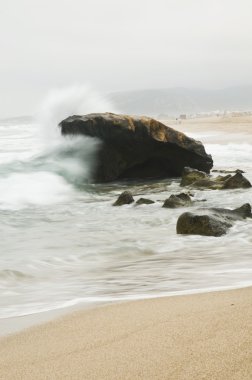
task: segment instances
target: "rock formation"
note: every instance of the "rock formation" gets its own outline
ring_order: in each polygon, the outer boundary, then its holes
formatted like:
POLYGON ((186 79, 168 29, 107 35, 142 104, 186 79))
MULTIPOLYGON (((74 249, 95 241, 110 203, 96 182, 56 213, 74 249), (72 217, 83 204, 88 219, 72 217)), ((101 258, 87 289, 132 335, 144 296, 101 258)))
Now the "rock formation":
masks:
POLYGON ((93 174, 93 180, 97 182, 106 182, 121 179, 135 179, 158 178, 175 177, 180 176, 185 166, 189 166, 196 169, 209 173, 213 165, 212 157, 206 153, 202 143, 186 136, 186 135, 171 128, 151 118, 143 117, 136 117, 124 115, 118 115, 110 113, 105 113, 101 114, 92 114, 81 116, 71 116, 61 122, 60 127, 63 135, 83 135, 98 138, 102 143, 97 154, 97 164, 93 174))
POLYGON ((193 169, 189 167, 185 167, 183 171, 180 186, 189 186, 193 188, 202 189, 207 189, 218 190, 227 189, 250 188, 251 184, 248 179, 244 177, 241 171, 237 171, 233 176, 230 174, 223 176, 220 175, 216 177, 212 177, 204 172, 193 169))

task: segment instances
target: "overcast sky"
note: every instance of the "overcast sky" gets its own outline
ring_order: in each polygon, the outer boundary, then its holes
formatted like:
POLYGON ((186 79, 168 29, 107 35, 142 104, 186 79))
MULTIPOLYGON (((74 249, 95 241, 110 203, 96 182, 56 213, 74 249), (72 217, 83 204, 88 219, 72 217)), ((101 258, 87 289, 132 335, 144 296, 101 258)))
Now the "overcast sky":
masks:
POLYGON ((0 76, 1 80, 0 93, 0 117, 30 114, 50 89, 88 83, 100 92, 107 92, 149 88, 186 87, 217 88, 252 83, 252 0, 0 0, 0 76))

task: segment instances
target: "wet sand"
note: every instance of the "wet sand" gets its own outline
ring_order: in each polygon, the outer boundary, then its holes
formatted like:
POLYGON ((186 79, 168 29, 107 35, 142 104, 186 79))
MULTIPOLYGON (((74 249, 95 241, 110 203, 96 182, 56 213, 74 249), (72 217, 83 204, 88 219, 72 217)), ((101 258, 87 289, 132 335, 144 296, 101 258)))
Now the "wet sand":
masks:
POLYGON ((197 379, 248 380, 252 378, 252 287, 243 289, 183 296, 168 297, 110 305, 84 311, 80 311, 0 340, 0 379, 106 379, 111 380, 128 379, 193 380, 197 379))

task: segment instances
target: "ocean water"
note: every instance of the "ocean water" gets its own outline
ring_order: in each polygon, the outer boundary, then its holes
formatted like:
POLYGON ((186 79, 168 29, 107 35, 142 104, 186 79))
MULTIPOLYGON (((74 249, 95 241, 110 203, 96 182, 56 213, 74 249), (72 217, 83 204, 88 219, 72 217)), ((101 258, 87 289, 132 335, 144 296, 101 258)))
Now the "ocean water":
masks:
MULTIPOLYGON (((0 318, 25 315, 81 303, 133 299, 214 289, 252 285, 252 220, 236 223, 226 236, 221 237, 181 236, 176 234, 176 222, 179 215, 188 209, 165 209, 161 207, 164 200, 174 193, 181 191, 178 179, 171 179, 138 183, 116 183, 104 185, 93 185, 89 179, 99 142, 86 138, 64 138, 60 136, 56 121, 50 117, 43 120, 51 129, 50 133, 43 134, 37 120, 11 119, 0 122, 0 216, 1 220, 0 237, 0 318), (155 200, 153 205, 111 207, 117 196, 125 189, 131 190, 136 200, 143 196, 155 200)), ((240 168, 246 171, 246 175, 252 182, 252 145, 240 136, 239 142, 227 143, 220 132, 192 135, 204 141, 207 152, 212 154, 216 168, 234 169, 240 168)), ((223 191, 195 191, 195 199, 201 200, 206 199, 202 206, 235 208, 247 202, 252 203, 252 189, 223 191)))

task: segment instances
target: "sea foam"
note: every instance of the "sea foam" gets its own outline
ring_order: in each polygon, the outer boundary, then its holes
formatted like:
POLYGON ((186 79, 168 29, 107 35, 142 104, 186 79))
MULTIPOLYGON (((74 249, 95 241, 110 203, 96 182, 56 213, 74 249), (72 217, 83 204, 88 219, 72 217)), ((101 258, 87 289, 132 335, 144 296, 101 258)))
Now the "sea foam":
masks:
MULTIPOLYGON (((8 132, 5 136, 5 142, 8 147, 0 156, 0 209, 17 209, 30 206, 52 204, 67 200, 69 195, 76 191, 76 186, 79 187, 92 181, 92 172, 96 164, 95 159, 100 142, 96 139, 83 136, 63 137, 60 132, 59 122, 70 115, 77 114, 84 114, 95 112, 115 111, 112 105, 108 100, 86 86, 76 86, 74 87, 54 90, 49 93, 36 111, 35 119, 30 125, 8 126, 8 132)), ((2 126, 5 131, 6 127, 2 126)))

